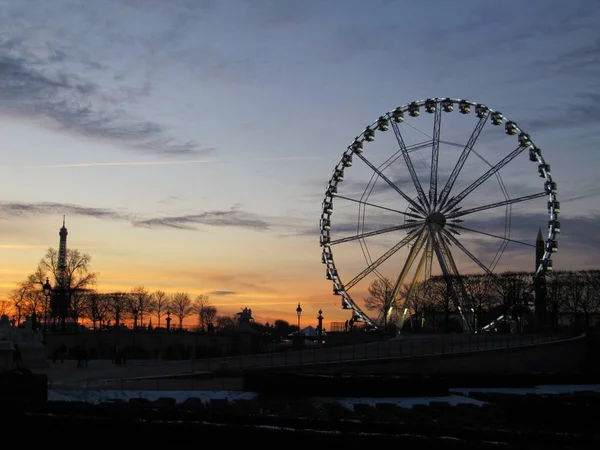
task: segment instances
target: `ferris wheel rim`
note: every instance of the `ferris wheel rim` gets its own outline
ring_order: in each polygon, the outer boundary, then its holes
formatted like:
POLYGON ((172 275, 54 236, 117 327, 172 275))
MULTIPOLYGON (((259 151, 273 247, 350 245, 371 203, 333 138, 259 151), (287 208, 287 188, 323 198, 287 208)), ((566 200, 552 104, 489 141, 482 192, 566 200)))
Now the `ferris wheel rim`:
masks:
MULTIPOLYGON (((380 327, 362 309, 347 291, 346 286, 342 281, 335 263, 331 246, 330 226, 334 200, 337 196, 337 186, 343 179, 344 170, 351 166, 352 156, 362 153, 363 143, 370 141, 369 137, 376 132, 384 131, 388 128, 377 130, 383 119, 390 123, 398 117, 402 117, 401 123, 405 114, 425 106, 434 106, 436 111, 440 111, 448 105, 452 105, 452 109, 445 112, 452 112, 454 105, 459 105, 461 114, 468 114, 471 108, 476 108, 476 111, 485 111, 485 118, 494 117, 494 125, 504 125, 508 133, 509 126, 513 135, 518 135, 519 145, 530 152, 530 160, 538 163, 538 170, 540 177, 544 179, 544 192, 548 198, 548 229, 543 256, 539 262, 535 273, 536 277, 552 269, 551 254, 556 251, 557 236, 560 231, 560 223, 557 218, 560 211, 560 204, 557 198, 557 191, 550 167, 543 155, 541 149, 534 143, 529 134, 514 121, 499 111, 493 109, 482 103, 460 98, 444 97, 432 97, 409 102, 395 108, 381 115, 377 120, 366 126, 364 130, 349 143, 335 167, 331 177, 328 181, 322 206, 320 225, 320 245, 322 249, 322 263, 326 265, 326 274, 328 279, 332 281, 334 294, 342 298, 342 308, 352 310, 355 315, 366 323, 375 328, 380 327), (468 106, 468 113, 463 112, 462 108, 468 106), (350 166, 346 165, 350 159, 350 166)), ((452 209, 448 207, 447 212, 452 209)), ((419 211, 426 214, 424 210, 419 211)))

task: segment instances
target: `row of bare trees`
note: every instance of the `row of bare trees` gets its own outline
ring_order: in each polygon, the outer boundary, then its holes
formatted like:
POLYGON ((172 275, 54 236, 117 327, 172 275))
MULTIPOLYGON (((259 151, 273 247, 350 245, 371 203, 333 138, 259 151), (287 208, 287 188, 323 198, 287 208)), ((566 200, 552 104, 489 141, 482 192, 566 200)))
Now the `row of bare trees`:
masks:
POLYGON ((168 293, 161 290, 151 292, 141 285, 127 292, 100 293, 95 288, 99 274, 90 270, 91 256, 76 249, 67 249, 67 267, 62 292, 66 300, 65 317, 58 317, 59 313, 52 306, 53 298, 56 294, 54 289, 48 298, 44 292, 43 286, 48 280, 53 287, 59 286, 58 251, 51 247, 37 265, 37 269, 9 293, 9 299, 0 301, 0 315, 8 315, 12 313, 17 324, 21 323, 25 316, 34 317, 40 322, 47 318, 52 321, 59 319, 71 321, 76 324, 87 320, 95 330, 110 325, 119 326, 127 322, 133 323, 134 327, 145 327, 150 324, 152 316, 157 319, 156 326, 162 327, 166 315, 172 315, 177 319, 179 328, 183 328, 184 319, 194 314, 198 316, 198 329, 205 330, 217 323, 235 321, 234 317, 217 317, 217 308, 210 304, 208 296, 200 295, 194 298, 187 292, 168 293))
MULTIPOLYGON (((366 308, 379 314, 383 321, 397 319, 396 314, 403 314, 404 307, 408 307, 411 317, 427 317, 434 325, 436 317, 443 317, 446 330, 451 316, 457 312, 453 300, 454 294, 461 299, 463 312, 471 317, 475 330, 484 325, 482 316, 492 311, 501 314, 506 318, 512 318, 519 322, 530 312, 535 299, 533 285, 534 273, 526 272, 505 272, 494 275, 478 274, 447 278, 438 276, 422 282, 403 286, 400 296, 402 303, 399 308, 391 308, 396 300, 392 298, 394 289, 394 282, 387 278, 376 278, 369 287, 369 294, 364 300, 366 308)), ((557 325, 562 317, 568 317, 571 323, 579 322, 589 326, 594 315, 600 314, 600 270, 583 270, 581 271, 556 271, 548 273, 545 278, 546 309, 553 325, 557 325)))
POLYGON ((217 310, 215 306, 211 305, 207 296, 198 294, 194 299, 186 292, 167 293, 161 290, 150 292, 143 286, 134 287, 130 292, 99 293, 94 291, 83 292, 78 298, 78 302, 73 304, 71 308, 73 321, 77 322, 81 318, 91 323, 93 330, 113 325, 119 327, 126 321, 132 322, 134 328, 150 328, 152 321, 152 317, 156 318, 155 327, 163 328, 165 324, 165 319, 172 316, 177 319, 179 328, 183 328, 183 323, 185 318, 194 314, 198 316, 198 328, 205 330, 212 325, 216 318, 217 310))

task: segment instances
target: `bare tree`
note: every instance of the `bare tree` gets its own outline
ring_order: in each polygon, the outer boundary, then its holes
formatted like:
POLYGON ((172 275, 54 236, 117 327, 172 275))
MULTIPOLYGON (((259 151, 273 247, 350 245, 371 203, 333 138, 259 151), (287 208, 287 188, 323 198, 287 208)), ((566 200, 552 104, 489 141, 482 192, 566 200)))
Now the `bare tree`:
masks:
POLYGON ((201 331, 205 331, 214 321, 217 313, 217 308, 211 305, 209 301, 209 297, 201 294, 196 297, 193 304, 193 312, 198 314, 199 326, 201 331))
POLYGON ((129 304, 129 299, 130 297, 128 293, 120 292, 115 292, 110 294, 110 312, 115 323, 115 327, 119 327, 123 318, 127 311, 129 304))
POLYGON ((235 316, 226 316, 222 315, 224 316, 217 316, 215 319, 216 324, 218 329, 225 330, 230 330, 234 329, 236 325, 237 317, 235 316))
POLYGON ((83 301, 85 305, 84 313, 86 317, 92 321, 93 328, 95 331, 98 327, 102 327, 108 321, 110 314, 110 303, 111 299, 110 294, 101 294, 93 291, 91 292, 87 292, 83 301))
POLYGON ((17 288, 13 290, 9 293, 9 299, 12 301, 13 307, 16 313, 16 321, 17 325, 20 324, 26 302, 26 298, 25 298, 27 290, 26 283, 19 283, 17 288))
POLYGON ((36 283, 42 286, 45 282, 46 276, 54 280, 54 286, 51 306, 51 310, 53 317, 59 317, 61 321, 61 325, 64 330, 65 319, 71 307, 72 298, 74 293, 88 288, 96 284, 97 277, 97 273, 90 271, 91 255, 83 253, 76 249, 67 249, 67 258, 64 285, 60 285, 58 262, 58 251, 53 248, 49 248, 46 254, 39 263, 36 271, 33 275, 36 283))
POLYGON ((160 290, 156 290, 152 295, 152 299, 154 315, 157 317, 158 323, 157 327, 161 327, 161 319, 163 315, 169 308, 169 297, 164 291, 160 290))
POLYGON ((86 303, 86 297, 91 290, 87 289, 81 289, 75 290, 71 293, 70 308, 70 316, 74 324, 78 324, 79 319, 83 317, 87 317, 86 314, 87 313, 86 309, 88 305, 86 303))
POLYGON ((173 309, 176 316, 178 318, 180 331, 183 328, 183 322, 184 318, 188 316, 193 310, 192 306, 192 302, 189 294, 184 292, 177 292, 172 297, 171 304, 171 308, 173 309))
POLYGON ((11 302, 7 300, 0 300, 0 316, 7 315, 11 312, 11 302))
POLYGON ((373 280, 369 286, 368 291, 369 295, 364 299, 365 307, 369 310, 378 312, 382 317, 384 328, 387 328, 387 323, 392 305, 394 298, 393 300, 394 283, 389 279, 385 277, 381 277, 373 280))
POLYGON ((130 293, 130 307, 132 314, 136 314, 139 319, 139 325, 143 327, 143 319, 144 315, 150 315, 153 309, 153 304, 152 297, 148 290, 142 286, 137 286, 132 289, 130 293))
POLYGON ((554 271, 546 273, 546 298, 548 310, 550 317, 551 325, 553 330, 557 330, 559 325, 561 313, 565 307, 568 290, 568 286, 566 272, 560 271, 554 271))
POLYGON ((473 331, 479 331, 484 324, 481 323, 483 312, 487 311, 493 302, 493 284, 495 281, 490 279, 490 275, 484 274, 473 274, 464 276, 464 283, 469 295, 470 305, 467 306, 471 309, 473 319, 472 327, 473 331))

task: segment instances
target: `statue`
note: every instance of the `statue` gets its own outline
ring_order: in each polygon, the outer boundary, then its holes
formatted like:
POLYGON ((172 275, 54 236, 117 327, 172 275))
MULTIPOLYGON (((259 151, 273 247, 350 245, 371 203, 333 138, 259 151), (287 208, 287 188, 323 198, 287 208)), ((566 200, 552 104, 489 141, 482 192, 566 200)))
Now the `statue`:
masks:
POLYGON ((46 348, 43 342, 43 336, 39 329, 33 329, 33 324, 31 318, 27 316, 25 322, 22 326, 15 326, 6 315, 0 316, 0 371, 14 369, 14 360, 16 351, 27 367, 31 369, 47 367, 47 361, 46 348))
POLYGON ((9 319, 7 315, 3 314, 0 318, 0 341, 5 341, 9 340, 10 332, 11 328, 9 319))

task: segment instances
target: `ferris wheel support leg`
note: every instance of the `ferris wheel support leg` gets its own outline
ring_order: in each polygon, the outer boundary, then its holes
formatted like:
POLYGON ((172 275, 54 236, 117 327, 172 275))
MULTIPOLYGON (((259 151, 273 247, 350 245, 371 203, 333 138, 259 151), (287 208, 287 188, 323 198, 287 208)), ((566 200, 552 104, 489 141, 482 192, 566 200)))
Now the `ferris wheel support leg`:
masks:
MULTIPOLYGON (((411 249, 403 267, 398 277, 392 293, 391 300, 392 304, 398 304, 398 300, 400 297, 400 291, 404 283, 406 277, 416 258, 426 242, 427 238, 426 228, 422 228, 415 243, 411 249)), ((409 312, 405 306, 403 313, 397 317, 397 326, 399 325, 398 320, 401 316, 404 323, 405 315, 409 312)))
POLYGON ((434 250, 444 277, 446 281, 448 290, 452 300, 459 313, 464 331, 471 332, 471 326, 464 316, 462 303, 457 291, 456 286, 457 284, 464 299, 468 299, 468 295, 466 289, 463 284, 453 259, 440 233, 433 229, 433 225, 430 225, 430 233, 434 250))

